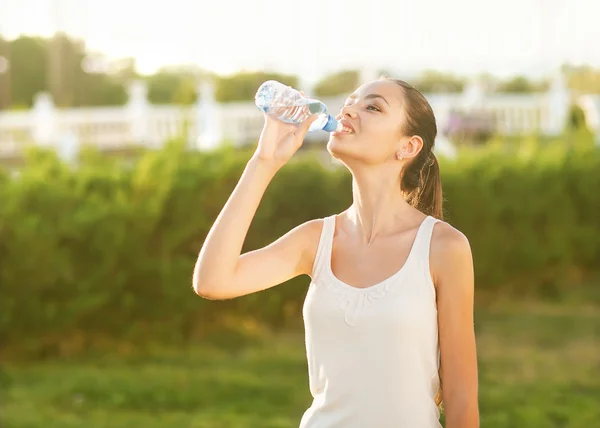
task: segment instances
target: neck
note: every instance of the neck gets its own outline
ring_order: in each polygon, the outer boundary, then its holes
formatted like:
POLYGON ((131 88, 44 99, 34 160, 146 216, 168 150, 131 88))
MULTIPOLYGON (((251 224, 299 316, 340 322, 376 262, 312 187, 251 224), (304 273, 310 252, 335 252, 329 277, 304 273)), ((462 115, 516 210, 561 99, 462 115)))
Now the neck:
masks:
POLYGON ((353 203, 348 212, 349 219, 356 228, 363 242, 371 244, 376 237, 392 232, 398 227, 397 222, 399 217, 404 217, 412 211, 412 207, 405 201, 400 189, 399 171, 381 170, 353 171, 353 203))

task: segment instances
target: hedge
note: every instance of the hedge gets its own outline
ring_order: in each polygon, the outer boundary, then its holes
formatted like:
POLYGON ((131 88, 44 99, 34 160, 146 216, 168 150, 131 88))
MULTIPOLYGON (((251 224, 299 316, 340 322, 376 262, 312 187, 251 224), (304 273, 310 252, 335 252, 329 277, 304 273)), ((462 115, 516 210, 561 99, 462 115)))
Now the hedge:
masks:
MULTIPOLYGON (((206 336, 228 317, 243 317, 277 327, 299 317, 309 278, 301 277, 267 291, 225 302, 205 301, 194 294, 191 285, 192 270, 204 237, 239 178, 250 153, 227 148, 211 153, 190 152, 174 142, 161 151, 148 152, 129 164, 86 150, 75 168, 61 163, 52 152, 37 149, 29 154, 27 165, 18 175, 0 172, 0 337, 3 356, 16 351, 38 356, 64 351, 66 340, 77 348, 85 348, 98 341, 137 338, 141 340, 187 341, 206 336)), ((528 293, 559 293, 570 285, 575 277, 600 271, 600 149, 556 144, 537 148, 525 145, 517 152, 492 149, 464 154, 456 161, 441 160, 446 220, 467 235, 471 243, 475 263, 476 289, 518 295, 528 293)), ((263 246, 303 221, 343 210, 351 203, 351 176, 344 170, 319 161, 318 156, 300 155, 280 171, 268 189, 248 235, 244 250, 263 246)))

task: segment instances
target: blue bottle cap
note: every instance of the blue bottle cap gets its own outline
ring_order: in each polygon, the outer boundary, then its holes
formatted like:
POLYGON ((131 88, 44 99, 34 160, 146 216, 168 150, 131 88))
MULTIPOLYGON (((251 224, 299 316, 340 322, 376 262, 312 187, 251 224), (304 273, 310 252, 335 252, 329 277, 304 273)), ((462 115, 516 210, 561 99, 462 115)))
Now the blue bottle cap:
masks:
POLYGON ((331 132, 336 131, 339 125, 339 122, 333 116, 329 115, 328 120, 326 124, 323 129, 323 130, 327 132, 331 132))

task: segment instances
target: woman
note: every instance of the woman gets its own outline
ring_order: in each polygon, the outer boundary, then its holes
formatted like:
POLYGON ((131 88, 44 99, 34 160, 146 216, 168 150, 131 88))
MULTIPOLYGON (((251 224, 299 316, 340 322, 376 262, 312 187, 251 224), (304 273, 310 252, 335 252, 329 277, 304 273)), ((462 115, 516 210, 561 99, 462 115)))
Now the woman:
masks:
POLYGON ((383 79, 361 86, 349 98, 338 117, 345 130, 331 134, 327 150, 349 169, 353 177, 353 204, 340 214, 305 222, 262 249, 241 254, 243 242, 263 194, 274 175, 298 150, 314 116, 299 125, 291 125, 266 117, 259 143, 239 182, 207 236, 195 266, 193 282, 196 293, 208 299, 230 299, 272 287, 304 273, 312 277, 303 309, 312 404, 302 417, 300 428, 421 428, 438 427, 442 396, 447 428, 479 427, 477 366, 473 319, 473 267, 469 242, 463 234, 442 220, 442 197, 439 167, 432 150, 437 131, 433 110, 420 92, 401 80, 383 79))

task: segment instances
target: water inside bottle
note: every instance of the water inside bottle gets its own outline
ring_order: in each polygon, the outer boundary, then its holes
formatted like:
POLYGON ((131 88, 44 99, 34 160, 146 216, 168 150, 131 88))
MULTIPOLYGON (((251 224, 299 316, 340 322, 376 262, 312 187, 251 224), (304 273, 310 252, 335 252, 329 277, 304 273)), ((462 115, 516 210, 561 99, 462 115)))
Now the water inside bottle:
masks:
POLYGON ((298 123, 302 122, 312 115, 322 113, 324 110, 323 104, 317 101, 313 101, 306 104, 293 106, 274 106, 269 109, 268 113, 272 115, 272 116, 289 123, 298 123))
POLYGON ((315 114, 319 116, 310 126, 309 131, 324 130, 325 128, 329 133, 337 128, 341 129, 341 125, 331 116, 327 112, 327 108, 324 103, 314 99, 304 97, 296 91, 276 81, 267 81, 260 86, 255 96, 255 102, 258 108, 270 116, 283 122, 296 124, 303 122, 311 116, 315 114))

